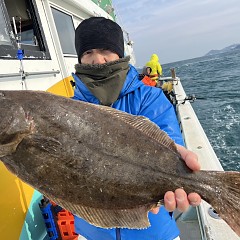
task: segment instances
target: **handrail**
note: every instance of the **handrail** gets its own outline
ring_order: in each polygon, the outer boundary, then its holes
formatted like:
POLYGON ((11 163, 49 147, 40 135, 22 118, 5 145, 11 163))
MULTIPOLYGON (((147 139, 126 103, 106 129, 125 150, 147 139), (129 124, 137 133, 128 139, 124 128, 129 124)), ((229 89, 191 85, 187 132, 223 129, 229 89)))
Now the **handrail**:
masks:
MULTIPOLYGON (((28 77, 26 76, 37 75, 52 74, 58 74, 61 72, 58 70, 54 70, 50 71, 46 71, 32 72, 24 72, 25 76, 28 77)), ((13 73, 5 74, 0 74, 0 78, 13 77, 22 76, 21 72, 17 73, 13 73)))

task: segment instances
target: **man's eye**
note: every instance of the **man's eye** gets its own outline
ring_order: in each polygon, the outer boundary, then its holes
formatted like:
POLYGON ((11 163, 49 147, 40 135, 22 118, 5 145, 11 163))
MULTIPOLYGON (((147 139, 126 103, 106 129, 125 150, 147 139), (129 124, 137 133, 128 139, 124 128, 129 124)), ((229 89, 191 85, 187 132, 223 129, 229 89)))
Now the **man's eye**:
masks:
POLYGON ((93 52, 90 50, 87 51, 83 53, 83 55, 87 55, 93 52))

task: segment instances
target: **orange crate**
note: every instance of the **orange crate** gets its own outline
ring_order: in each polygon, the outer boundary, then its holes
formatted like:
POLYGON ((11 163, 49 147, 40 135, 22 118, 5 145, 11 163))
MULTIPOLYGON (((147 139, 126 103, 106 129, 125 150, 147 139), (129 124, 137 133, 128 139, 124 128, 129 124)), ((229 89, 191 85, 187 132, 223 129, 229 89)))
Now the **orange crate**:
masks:
POLYGON ((74 222, 74 220, 59 220, 57 221, 60 233, 63 240, 74 240, 78 238, 78 234, 75 233, 74 222))
POLYGON ((51 200, 49 200, 50 202, 54 207, 58 205, 57 204, 51 200))
POLYGON ((73 221, 74 220, 74 216, 69 212, 66 210, 62 209, 61 211, 57 213, 57 216, 58 220, 66 220, 73 221))

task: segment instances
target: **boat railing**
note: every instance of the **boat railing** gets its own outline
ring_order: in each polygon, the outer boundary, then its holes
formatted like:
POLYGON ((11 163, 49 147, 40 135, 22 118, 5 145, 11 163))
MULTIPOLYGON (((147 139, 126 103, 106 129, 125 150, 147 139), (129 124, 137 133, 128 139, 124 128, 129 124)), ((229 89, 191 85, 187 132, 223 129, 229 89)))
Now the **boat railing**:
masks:
MULTIPOLYGON (((53 70, 51 71, 47 71, 31 72, 24 72, 25 77, 29 76, 38 75, 46 75, 51 74, 55 75, 60 73, 60 71, 58 70, 53 70)), ((22 72, 17 72, 19 73, 12 73, 4 74, 0 74, 0 78, 16 77, 20 76, 20 77, 22 76, 22 72)))

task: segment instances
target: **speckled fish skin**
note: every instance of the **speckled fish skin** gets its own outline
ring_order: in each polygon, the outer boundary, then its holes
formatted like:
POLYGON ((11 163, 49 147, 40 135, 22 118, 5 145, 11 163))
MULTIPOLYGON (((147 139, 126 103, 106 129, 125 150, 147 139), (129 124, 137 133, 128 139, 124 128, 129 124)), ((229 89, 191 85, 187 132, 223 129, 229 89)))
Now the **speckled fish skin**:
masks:
POLYGON ((197 192, 217 210, 220 215, 234 230, 239 236, 240 232, 240 172, 218 172, 202 171, 195 173, 188 169, 178 153, 173 141, 153 123, 146 118, 132 115, 107 107, 82 102, 39 91, 0 91, 0 159, 10 171, 61 206, 88 221, 93 225, 107 228, 118 227, 136 228, 141 229, 149 226, 147 212, 159 202, 167 191, 182 187, 187 192, 197 192))

